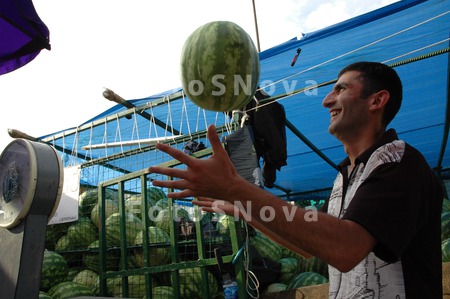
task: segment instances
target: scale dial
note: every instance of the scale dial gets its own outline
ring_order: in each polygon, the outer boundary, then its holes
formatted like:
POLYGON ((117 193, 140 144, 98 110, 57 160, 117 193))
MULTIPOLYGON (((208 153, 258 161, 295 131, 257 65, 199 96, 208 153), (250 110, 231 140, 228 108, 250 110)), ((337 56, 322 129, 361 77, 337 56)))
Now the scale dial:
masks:
POLYGON ((42 193, 51 190, 56 190, 50 187, 56 184, 56 189, 57 193, 51 195, 56 196, 56 202, 50 214, 49 219, 51 218, 56 210, 61 195, 63 172, 62 166, 59 160, 55 163, 58 156, 55 150, 49 146, 31 142, 25 139, 16 139, 5 148, 0 157, 0 227, 11 228, 19 224, 22 219, 26 217, 35 198, 49 198, 42 193), (56 164, 58 167, 51 168, 56 164))

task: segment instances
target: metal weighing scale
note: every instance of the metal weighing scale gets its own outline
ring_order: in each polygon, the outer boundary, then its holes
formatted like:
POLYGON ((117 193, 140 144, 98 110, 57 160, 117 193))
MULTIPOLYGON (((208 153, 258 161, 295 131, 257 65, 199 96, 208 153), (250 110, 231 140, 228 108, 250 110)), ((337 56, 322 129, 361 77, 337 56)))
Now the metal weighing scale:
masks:
POLYGON ((42 263, 45 243, 45 235, 48 222, 53 216, 58 206, 62 194, 63 178, 63 168, 61 160, 55 149, 49 145, 19 138, 10 143, 4 150, 0 157, 0 293, 2 299, 30 299, 39 297, 39 293, 42 263))

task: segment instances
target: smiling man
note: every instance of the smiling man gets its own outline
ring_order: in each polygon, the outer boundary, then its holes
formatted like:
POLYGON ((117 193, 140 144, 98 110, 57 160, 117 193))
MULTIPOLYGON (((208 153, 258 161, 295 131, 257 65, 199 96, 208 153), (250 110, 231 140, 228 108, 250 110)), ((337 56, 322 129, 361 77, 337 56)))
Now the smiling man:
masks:
POLYGON ((398 138, 394 129, 387 130, 388 125, 398 112, 402 99, 402 83, 396 72, 391 68, 378 62, 359 62, 348 66, 339 73, 337 82, 323 101, 323 106, 329 110, 330 116, 329 132, 342 142, 347 156, 339 165, 339 172, 335 180, 332 192, 322 212, 317 214, 313 221, 307 215, 309 211, 289 204, 277 197, 240 177, 227 155, 213 126, 208 127, 208 135, 214 154, 207 159, 197 159, 167 145, 158 143, 157 148, 165 152, 186 165, 187 169, 176 169, 160 167, 150 167, 150 172, 163 174, 180 179, 163 181, 159 180, 153 181, 154 185, 182 190, 168 194, 171 198, 197 196, 196 204, 206 211, 223 212, 229 215, 239 215, 251 225, 278 243, 305 256, 316 256, 329 264, 330 298, 409 298, 442 298, 442 272, 440 238, 440 218, 443 194, 441 185, 423 157, 416 149, 398 138), (275 217, 268 221, 261 212, 269 207, 275 217))

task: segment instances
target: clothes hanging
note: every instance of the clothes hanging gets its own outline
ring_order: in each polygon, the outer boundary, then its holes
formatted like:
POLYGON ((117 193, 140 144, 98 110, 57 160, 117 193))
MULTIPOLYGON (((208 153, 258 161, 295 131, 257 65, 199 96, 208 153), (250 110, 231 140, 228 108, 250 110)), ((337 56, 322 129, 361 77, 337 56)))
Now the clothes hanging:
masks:
MULTIPOLYGON (((252 129, 254 137, 254 143, 258 158, 263 160, 262 173, 264 181, 264 186, 271 189, 276 180, 276 170, 280 171, 281 167, 287 165, 287 144, 285 124, 286 118, 284 107, 279 103, 275 101, 261 107, 257 107, 258 103, 253 100, 245 107, 246 112, 249 116, 248 124, 252 129)), ((255 97, 258 101, 271 97, 260 89, 255 93, 255 97)))
POLYGON ((254 144, 252 128, 247 125, 243 126, 228 136, 224 137, 223 141, 228 154, 239 175, 246 179, 248 181, 262 188, 262 179, 259 161, 254 144))

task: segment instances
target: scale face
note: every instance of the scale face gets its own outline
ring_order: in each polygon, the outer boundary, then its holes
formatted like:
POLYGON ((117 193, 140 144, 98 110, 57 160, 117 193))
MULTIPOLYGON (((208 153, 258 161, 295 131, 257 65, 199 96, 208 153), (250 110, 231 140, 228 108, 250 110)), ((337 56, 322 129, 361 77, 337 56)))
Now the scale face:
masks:
POLYGON ((40 274, 42 270, 43 253, 45 248, 45 235, 48 222, 53 216, 59 204, 63 185, 63 166, 57 151, 49 145, 24 139, 16 139, 7 146, 0 155, 0 276, 1 298, 38 298, 40 286, 40 274))
POLYGON ((37 179, 37 169, 36 154, 30 142, 20 139, 18 139, 8 145, 2 153, 0 157, 0 227, 11 228, 19 224, 20 220, 26 217, 28 213, 35 194, 37 179))

